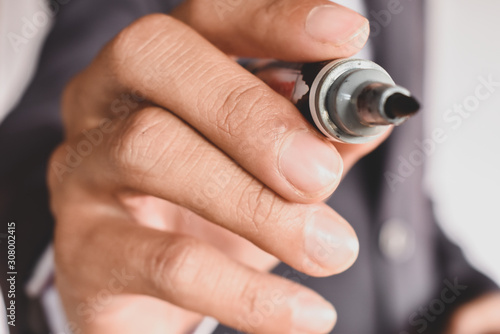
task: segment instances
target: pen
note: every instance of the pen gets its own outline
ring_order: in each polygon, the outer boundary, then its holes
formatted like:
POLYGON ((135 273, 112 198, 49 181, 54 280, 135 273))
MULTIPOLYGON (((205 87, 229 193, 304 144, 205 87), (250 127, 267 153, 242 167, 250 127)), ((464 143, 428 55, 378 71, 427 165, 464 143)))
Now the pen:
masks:
POLYGON ((243 65, 249 70, 276 91, 294 103, 305 118, 327 137, 338 142, 359 144, 368 142, 375 139, 383 134, 389 126, 402 124, 419 110, 420 106, 418 102, 407 89, 397 85, 386 71, 380 66, 372 61, 360 59, 341 59, 328 62, 308 63, 289 63, 277 61, 263 60, 250 61, 243 65))

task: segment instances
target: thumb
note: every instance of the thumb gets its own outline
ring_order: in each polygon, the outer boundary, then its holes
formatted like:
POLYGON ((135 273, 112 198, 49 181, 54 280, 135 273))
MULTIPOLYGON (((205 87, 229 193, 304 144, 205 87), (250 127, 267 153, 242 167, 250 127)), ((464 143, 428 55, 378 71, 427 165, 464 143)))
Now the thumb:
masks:
POLYGON ((287 61, 317 61, 351 56, 359 51, 367 41, 369 34, 369 25, 368 20, 356 12, 342 6, 326 0, 256 0, 252 1, 240 0, 217 0, 213 1, 199 0, 187 0, 174 10, 172 15, 188 24, 224 52, 243 57, 254 57, 275 58, 287 61))

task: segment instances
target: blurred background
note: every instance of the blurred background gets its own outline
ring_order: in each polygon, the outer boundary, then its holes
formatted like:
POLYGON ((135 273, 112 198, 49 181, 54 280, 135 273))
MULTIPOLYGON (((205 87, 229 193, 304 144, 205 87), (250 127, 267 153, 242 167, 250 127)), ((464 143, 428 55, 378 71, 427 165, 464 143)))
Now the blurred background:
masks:
POLYGON ((427 61, 425 106, 426 112, 426 138, 430 138, 434 129, 444 129, 446 138, 428 158, 426 187, 434 202, 438 220, 449 237, 461 246, 470 262, 500 284, 500 90, 500 21, 498 15, 500 11, 500 0, 440 0, 427 2, 427 61))

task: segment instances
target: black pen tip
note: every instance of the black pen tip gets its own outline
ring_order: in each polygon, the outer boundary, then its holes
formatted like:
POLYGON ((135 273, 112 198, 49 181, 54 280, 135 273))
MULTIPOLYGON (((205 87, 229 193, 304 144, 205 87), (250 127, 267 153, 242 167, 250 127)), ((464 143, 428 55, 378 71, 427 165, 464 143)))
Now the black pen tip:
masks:
POLYGON ((420 109, 420 105, 418 101, 414 98, 400 93, 395 93, 389 97, 386 101, 384 106, 386 115, 391 119, 402 118, 410 116, 416 113, 420 109))

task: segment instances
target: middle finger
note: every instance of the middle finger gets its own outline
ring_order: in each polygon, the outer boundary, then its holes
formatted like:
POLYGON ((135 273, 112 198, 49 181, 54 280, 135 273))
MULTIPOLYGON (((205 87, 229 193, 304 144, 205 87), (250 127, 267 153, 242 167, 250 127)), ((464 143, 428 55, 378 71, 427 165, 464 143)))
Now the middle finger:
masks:
POLYGON ((94 163, 95 167, 108 166, 95 182, 103 183, 113 180, 114 184, 159 197, 190 209, 205 218, 245 238, 299 270, 315 276, 331 275, 347 269, 355 260, 358 250, 358 243, 352 227, 334 211, 325 204, 296 204, 282 198, 256 179, 190 127, 175 116, 159 108, 151 107, 132 115, 109 143, 100 146, 88 163, 94 163))

